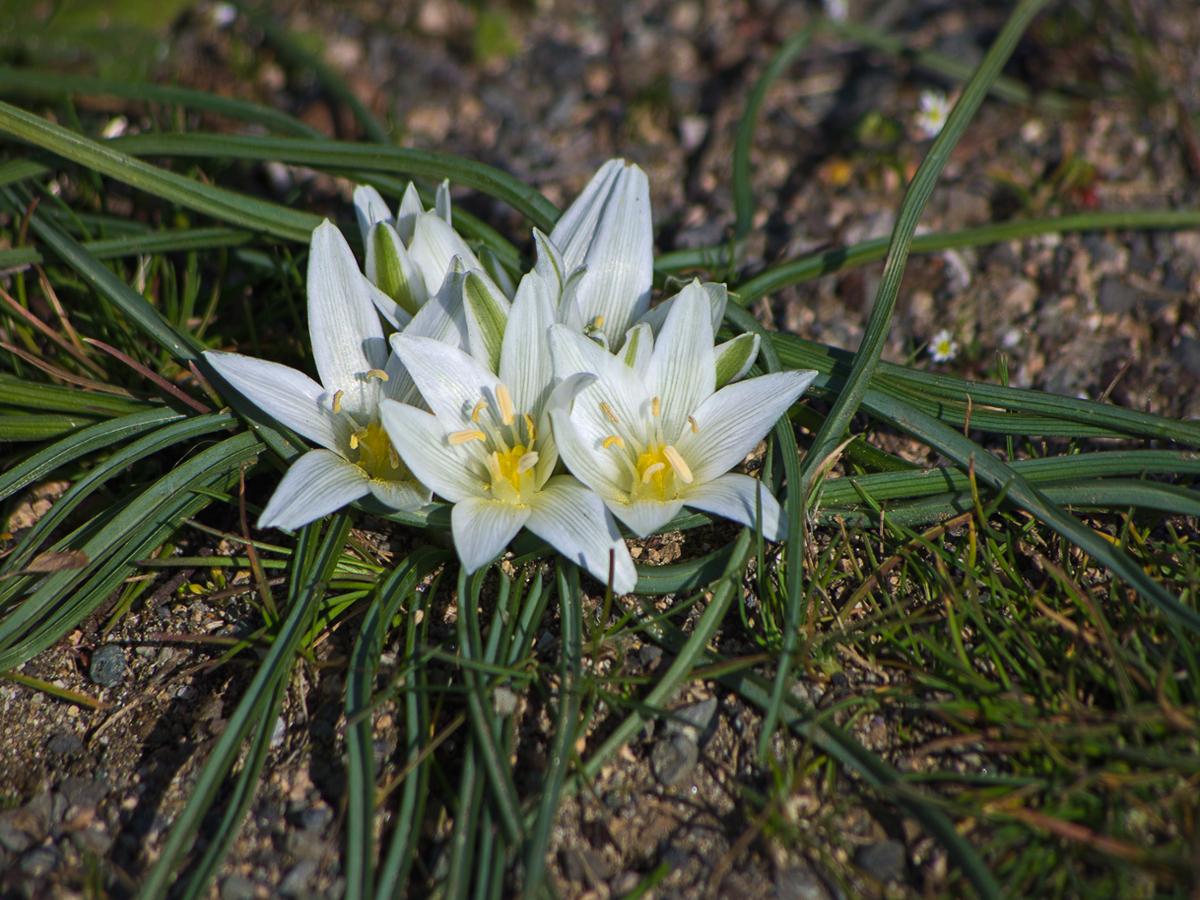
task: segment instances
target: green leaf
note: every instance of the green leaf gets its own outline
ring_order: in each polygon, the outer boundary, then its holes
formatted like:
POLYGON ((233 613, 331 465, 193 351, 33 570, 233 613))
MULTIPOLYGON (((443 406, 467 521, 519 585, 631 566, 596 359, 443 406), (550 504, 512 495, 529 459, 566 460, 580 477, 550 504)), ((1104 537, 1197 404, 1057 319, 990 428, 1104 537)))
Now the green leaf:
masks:
POLYGON ((759 342, 756 335, 745 333, 729 341, 716 346, 716 388, 718 389, 743 376, 749 369, 758 353, 759 342))

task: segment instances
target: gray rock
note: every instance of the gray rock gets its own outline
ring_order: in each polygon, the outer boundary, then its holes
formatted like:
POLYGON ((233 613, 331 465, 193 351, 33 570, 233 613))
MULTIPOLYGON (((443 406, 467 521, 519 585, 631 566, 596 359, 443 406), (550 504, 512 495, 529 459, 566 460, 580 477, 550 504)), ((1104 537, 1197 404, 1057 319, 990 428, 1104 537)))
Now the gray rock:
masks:
POLYGON ((317 859, 304 859, 288 871, 281 882, 279 888, 279 893, 284 896, 295 897, 306 891, 310 882, 317 871, 318 863, 317 859))
POLYGON ((639 661, 644 668, 653 669, 663 655, 663 651, 661 647, 653 644, 645 644, 639 649, 638 653, 639 661))
POLYGON ((1097 294, 1097 304, 1102 312, 1122 314, 1132 310, 1140 296, 1139 292, 1119 279, 1110 275, 1103 278, 1097 294))
POLYGON ((863 846, 856 851, 854 858, 855 862, 864 872, 881 881, 889 881, 902 879, 906 873, 907 863, 907 852, 903 843, 893 838, 863 846))
POLYGON ((255 893, 255 885, 251 880, 239 875, 231 875, 222 882, 220 890, 220 900, 253 900, 255 893))
POLYGON ((495 689, 493 693, 493 700, 494 706, 497 716, 506 717, 513 715, 517 708, 519 698, 515 692, 505 686, 500 686, 495 689))
POLYGON ((651 764, 656 777, 665 787, 673 787, 688 778, 696 766, 699 756, 699 748, 696 742, 685 735, 678 734, 671 736, 665 736, 656 743, 651 755, 651 764))
POLYGON ((93 779, 71 777, 66 779, 59 785, 59 791, 67 800, 71 806, 86 807, 97 807, 107 794, 109 786, 103 782, 93 779))
POLYGON ((93 682, 101 686, 112 686, 120 684, 123 680, 126 672, 126 664, 124 652, 119 646, 109 644, 98 648, 93 654, 89 673, 93 682))
POLYGON ((345 893, 346 885, 346 880, 343 876, 334 879, 325 891, 325 900, 342 900, 345 893))
POLYGON ((334 816, 333 811, 327 804, 321 802, 304 811, 300 819, 305 830, 316 832, 320 832, 332 822, 334 816))
POLYGON ((49 791, 42 791, 31 799, 24 809, 30 814, 30 826, 35 829, 38 836, 45 836, 56 821, 53 799, 49 791))
POLYGON ((711 697, 698 703, 672 711, 671 715, 666 721, 665 734, 682 734, 699 743, 701 735, 705 734, 711 725, 718 706, 717 697, 711 697))
POLYGON ((327 846, 318 833, 310 831, 298 830, 288 834, 286 845, 288 852, 298 859, 317 861, 326 853, 327 846))
POLYGON ((81 739, 74 733, 70 731, 59 731, 53 735, 47 745, 48 752, 61 756, 74 756, 82 753, 84 748, 81 739))
POLYGON ((597 881, 607 880, 613 873, 612 868, 607 862, 602 854, 593 850, 568 849, 561 852, 561 861, 563 872, 570 881, 585 885, 589 885, 597 881))
POLYGON ((34 842, 34 838, 19 825, 21 810, 9 810, 0 814, 0 846, 13 853, 21 853, 28 849, 34 842))
POLYGON ((1189 372, 1193 375, 1200 377, 1200 340, 1188 337, 1182 337, 1174 349, 1173 354, 1176 360, 1189 372))
POLYGON ((807 864, 797 864, 777 873, 774 886, 777 900, 832 900, 830 893, 822 879, 807 864))
POLYGON ((102 824, 95 823, 84 829, 72 833, 71 838, 73 842, 83 853, 92 855, 96 857, 103 857, 109 850, 113 842, 113 838, 102 824))
POLYGON ((60 859, 58 851, 52 846, 41 846, 30 850, 23 854, 20 861, 20 869, 23 874, 30 877, 39 878, 48 874, 56 868, 60 859))

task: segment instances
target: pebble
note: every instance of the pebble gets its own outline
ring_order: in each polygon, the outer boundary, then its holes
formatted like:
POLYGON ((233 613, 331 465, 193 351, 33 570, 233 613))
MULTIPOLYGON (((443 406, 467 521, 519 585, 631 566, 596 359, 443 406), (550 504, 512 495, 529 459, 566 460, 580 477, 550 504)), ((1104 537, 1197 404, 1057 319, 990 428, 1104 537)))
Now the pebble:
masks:
POLYGON ((108 786, 102 782, 94 779, 71 777, 63 780, 59 787, 59 791, 67 800, 71 806, 84 807, 97 807, 108 793, 108 786))
POLYGON ((126 664, 124 652, 119 646, 110 644, 98 648, 93 654, 89 673, 93 682, 101 686, 112 686, 120 684, 123 680, 126 672, 126 664))
POLYGON ((303 812, 301 820, 304 829, 313 832, 320 832, 332 822, 334 816, 333 811, 326 803, 319 803, 303 812))
POLYGON ((57 865, 59 861, 58 851, 53 846, 41 846, 28 851, 22 855, 20 862, 20 869, 22 873, 30 877, 39 878, 51 872, 57 865))
POLYGON ((21 853, 28 849, 34 842, 34 838, 17 824, 17 810, 10 810, 0 814, 0 846, 13 853, 21 853))
POLYGON ((808 865, 801 864, 792 866, 779 872, 775 880, 775 894, 778 900, 831 900, 830 892, 822 880, 808 865))
POLYGON ((672 787, 684 781, 694 769, 699 757, 699 748, 696 742, 685 735, 677 734, 673 736, 665 736, 657 742, 651 754, 651 764, 656 777, 665 787, 672 787))
POLYGON ((688 736, 694 741, 700 741, 700 736, 707 732, 712 721, 718 706, 718 701, 716 697, 710 697, 700 702, 673 711, 670 717, 666 719, 665 734, 682 734, 688 736))
POLYGON ((109 850, 113 842, 113 838, 102 824, 95 823, 84 829, 76 831, 71 834, 71 839, 82 852, 102 858, 109 850))
POLYGON ((239 875, 231 875, 222 882, 220 890, 220 900, 254 900, 255 892, 255 885, 251 880, 239 875))
POLYGON ((903 843, 892 838, 870 844, 859 848, 854 855, 855 863, 868 874, 881 881, 899 880, 905 876, 907 865, 907 852, 903 843))
POLYGON ((306 891, 309 883, 317 872, 318 860, 314 859, 304 859, 288 871, 279 886, 279 893, 284 896, 294 897, 306 891))
POLYGON ((1103 313, 1125 314, 1134 308, 1140 295, 1136 289, 1126 284, 1117 277, 1109 275, 1103 278, 1097 294, 1097 305, 1103 313))
POLYGON ((302 830, 289 832, 286 843, 287 851, 299 860, 316 862, 326 853, 327 846, 318 833, 302 830))
POLYGON ((493 694, 493 701, 496 714, 500 717, 507 717, 513 715, 517 708, 519 698, 515 692, 505 686, 501 686, 496 688, 493 694))
POLYGON ((1175 358, 1187 371, 1200 378, 1200 340, 1189 337, 1182 337, 1174 349, 1173 354, 1175 358))
POLYGON ((561 852, 561 862, 564 873, 569 880, 581 884, 588 885, 597 880, 606 880, 612 876, 613 872, 612 868, 607 862, 602 854, 593 850, 581 850, 572 848, 561 852))
POLYGON ((48 751, 53 754, 63 756, 71 756, 81 754, 84 748, 81 740, 75 733, 68 731, 59 731, 52 736, 47 746, 48 751))

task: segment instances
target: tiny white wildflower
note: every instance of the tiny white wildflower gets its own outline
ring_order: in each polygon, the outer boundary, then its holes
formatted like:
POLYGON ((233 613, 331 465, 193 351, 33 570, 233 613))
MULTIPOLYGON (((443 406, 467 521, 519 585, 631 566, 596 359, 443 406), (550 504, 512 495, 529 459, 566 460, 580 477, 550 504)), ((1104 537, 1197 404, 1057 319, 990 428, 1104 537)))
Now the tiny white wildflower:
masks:
POLYGON ((942 329, 933 335, 929 345, 928 350, 934 362, 947 362, 953 360, 957 354, 959 346, 952 338, 951 332, 947 329, 942 329))
POLYGON ((236 20, 238 13, 236 8, 231 3, 223 2, 218 2, 212 7, 210 13, 213 24, 219 28, 224 28, 229 26, 236 20))
POLYGON ((950 111, 950 101, 943 92, 927 90, 922 92, 919 99, 920 109, 915 119, 916 126, 924 138, 933 138, 937 136, 944 126, 950 111))
POLYGON ((823 7, 825 15, 831 20, 835 22, 845 22, 848 18, 848 5, 846 0, 823 0, 823 7))
POLYGON ((102 131, 102 137, 106 139, 113 139, 118 138, 124 135, 128 129, 128 119, 124 116, 118 116, 111 119, 102 131))

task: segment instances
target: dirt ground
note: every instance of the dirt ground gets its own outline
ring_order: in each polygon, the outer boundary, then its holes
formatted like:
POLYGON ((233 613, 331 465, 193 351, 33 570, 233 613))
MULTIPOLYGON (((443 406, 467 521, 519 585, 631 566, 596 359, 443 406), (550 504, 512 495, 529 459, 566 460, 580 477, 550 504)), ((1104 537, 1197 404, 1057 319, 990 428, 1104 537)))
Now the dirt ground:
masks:
MULTIPOLYGON (((446 0, 272 5, 280 23, 320 38, 325 58, 375 113, 402 131, 404 146, 451 152, 511 171, 563 206, 602 161, 617 154, 641 164, 650 178, 659 252, 719 243, 734 223, 730 171, 734 132, 748 94, 774 49, 817 11, 813 5, 788 0, 591 3, 559 0, 481 8, 446 0)), ((204 637, 241 634, 257 625, 250 603, 217 601, 215 569, 163 573, 111 633, 97 617, 19 671, 105 703, 97 710, 0 679, 0 897, 133 896, 253 670, 253 659, 209 667, 219 653, 204 637)), ((671 701, 687 722, 657 722, 609 764, 591 788, 564 802, 556 827, 551 873, 559 897, 621 897, 664 862, 671 870, 653 891, 656 897, 840 898, 849 884, 861 896, 938 896, 945 887, 946 855, 913 824, 888 809, 797 793, 780 815, 809 837, 791 847, 763 839, 747 796, 768 793, 776 773, 756 761, 756 712, 714 683, 696 683, 671 701)), ((973 378, 996 380, 1003 354, 1012 383, 1180 417, 1200 417, 1200 231, 1073 233, 912 258, 884 358, 973 378), (956 359, 936 364, 924 348, 944 328, 958 345, 956 359)), ((1200 113, 1200 4, 1133 5, 1153 49, 1147 61, 1161 94, 1139 96, 1134 51, 1115 24, 1073 5, 1053 22, 1081 20, 1081 35, 1041 19, 1005 72, 1035 88, 1087 86, 1099 94, 1064 114, 987 101, 954 154, 922 223, 928 230, 951 231, 1010 218, 1085 210, 1200 209, 1200 146, 1185 119, 1200 113)), ((785 257, 889 234, 907 180, 929 146, 913 125, 921 90, 956 87, 904 61, 824 35, 768 95, 752 154, 756 207, 747 276, 785 257)), ((344 886, 338 866, 345 782, 340 664, 355 638, 352 618, 316 649, 320 665, 300 669, 289 690, 264 785, 211 893, 227 900, 282 896, 338 899, 344 886)), ((271 103, 336 137, 358 137, 352 117, 323 94, 312 75, 283 63, 258 31, 220 4, 201 3, 175 24, 159 79, 271 103)), ((852 350, 861 337, 881 268, 877 263, 784 290, 754 310, 770 326, 852 350)), ((1006 5, 850 1, 851 16, 924 48, 977 63, 1006 16, 1006 5)), ((939 723, 872 716, 854 720, 852 734, 894 766, 980 768, 985 758, 928 742, 945 733, 939 723)), ((896 678, 848 652, 832 677, 818 673, 797 687, 817 706, 896 678)), ((297 190, 328 204, 344 187, 303 170, 264 166, 259 187, 282 198, 297 190)), ((552 730, 547 710, 528 704, 520 724, 531 779, 552 730)), ((395 774, 399 716, 385 704, 376 715, 376 750, 382 781, 395 774)), ((526 229, 499 203, 456 189, 454 202, 522 241, 526 229)), ((651 676, 670 660, 648 643, 624 648, 629 674, 651 676)), ((13 532, 37 519, 63 487, 46 484, 19 505, 13 532)), ((417 875, 434 879, 446 861, 441 831, 430 833, 417 875)), ((668 535, 645 546, 643 558, 669 563, 682 548, 668 535)), ((720 638, 726 654, 754 653, 758 646, 734 628, 720 638)), ((378 540, 412 541, 368 520, 378 540)), ((194 551, 233 552, 196 537, 194 551)), ((140 114, 111 106, 137 132, 140 114)), ((601 715, 587 744, 598 745, 606 726, 601 715)), ((213 512, 205 524, 238 531, 213 512)))

